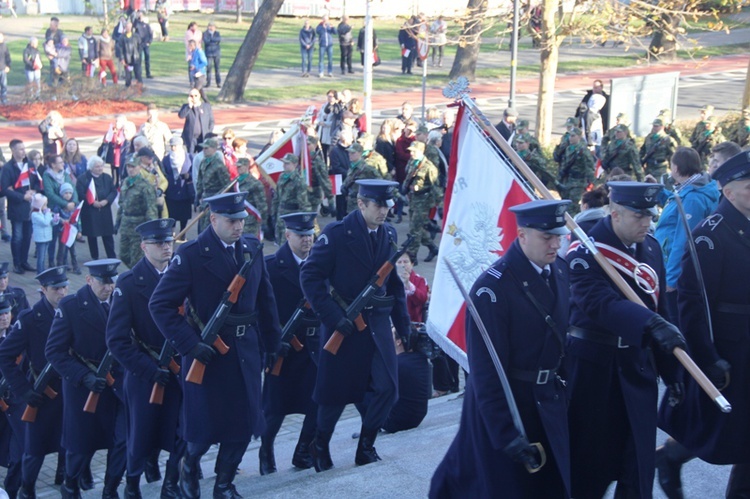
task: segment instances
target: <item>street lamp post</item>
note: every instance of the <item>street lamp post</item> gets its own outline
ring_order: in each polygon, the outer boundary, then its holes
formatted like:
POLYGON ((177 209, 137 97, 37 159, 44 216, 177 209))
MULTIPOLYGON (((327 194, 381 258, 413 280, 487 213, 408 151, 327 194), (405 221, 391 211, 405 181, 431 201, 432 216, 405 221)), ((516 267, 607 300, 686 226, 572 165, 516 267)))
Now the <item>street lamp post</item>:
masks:
POLYGON ((372 75, 373 53, 373 31, 371 9, 371 0, 366 0, 365 31, 364 56, 363 88, 364 111, 367 123, 372 123, 372 75))
POLYGON ((513 108, 515 103, 516 85, 517 57, 518 51, 517 47, 518 43, 519 11, 519 0, 513 0, 513 22, 511 38, 511 53, 510 76, 510 89, 508 107, 513 108))

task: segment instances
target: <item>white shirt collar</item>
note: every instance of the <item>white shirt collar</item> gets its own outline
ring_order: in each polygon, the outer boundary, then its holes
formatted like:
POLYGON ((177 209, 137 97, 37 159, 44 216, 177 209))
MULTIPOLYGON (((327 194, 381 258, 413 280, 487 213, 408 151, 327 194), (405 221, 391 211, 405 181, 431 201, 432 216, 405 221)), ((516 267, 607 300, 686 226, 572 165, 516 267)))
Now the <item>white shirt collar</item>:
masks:
POLYGON ((540 267, 530 260, 529 261, 537 273, 541 275, 543 270, 547 270, 551 272, 550 265, 546 265, 542 268, 543 267, 540 267))

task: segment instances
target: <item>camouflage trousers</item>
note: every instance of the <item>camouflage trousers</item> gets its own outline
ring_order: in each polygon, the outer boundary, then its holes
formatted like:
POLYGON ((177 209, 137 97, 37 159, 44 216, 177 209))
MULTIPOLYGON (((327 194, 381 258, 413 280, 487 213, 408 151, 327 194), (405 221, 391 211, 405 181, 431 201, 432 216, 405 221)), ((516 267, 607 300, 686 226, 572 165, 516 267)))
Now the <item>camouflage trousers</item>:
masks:
POLYGON ((662 176, 667 174, 667 170, 668 164, 665 162, 658 164, 647 164, 645 167, 644 175, 652 175, 658 182, 662 182, 662 176))
POLYGON ((132 268, 143 256, 144 254, 140 246, 141 242, 141 236, 136 232, 135 228, 142 223, 149 220, 145 217, 123 217, 119 230, 119 250, 118 254, 120 259, 128 268, 132 268))
POLYGON ((426 227, 429 222, 429 211, 433 207, 432 196, 426 195, 416 196, 410 194, 409 213, 410 222, 409 231, 409 235, 414 238, 407 249, 408 254, 416 255, 422 245, 429 247, 434 244, 426 227))
POLYGON ((564 199, 569 199, 573 202, 568 207, 568 212, 572 217, 580 212, 580 206, 581 198, 587 187, 587 184, 583 183, 577 183, 573 181, 568 181, 565 189, 561 189, 560 196, 564 199))

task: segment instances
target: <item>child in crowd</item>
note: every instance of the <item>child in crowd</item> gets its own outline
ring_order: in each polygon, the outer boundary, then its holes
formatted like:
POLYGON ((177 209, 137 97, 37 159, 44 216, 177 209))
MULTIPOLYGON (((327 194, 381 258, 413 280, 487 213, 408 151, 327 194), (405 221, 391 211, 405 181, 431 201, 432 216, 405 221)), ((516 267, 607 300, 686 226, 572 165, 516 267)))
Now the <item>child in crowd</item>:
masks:
POLYGON ((29 164, 29 166, 35 170, 41 175, 43 174, 46 168, 43 164, 43 158, 40 150, 33 149, 27 152, 27 157, 29 164))
MULTIPOLYGON (((37 264, 37 273, 40 274, 45 270, 45 258, 48 253, 48 249, 53 237, 53 225, 60 223, 58 214, 53 215, 47 206, 47 197, 39 193, 35 193, 32 199, 32 209, 31 218, 33 230, 33 235, 36 246, 37 264)), ((50 262, 51 267, 54 262, 50 262)))
MULTIPOLYGON (((67 266, 68 253, 71 260, 69 270, 72 274, 80 275, 81 271, 78 266, 75 244, 69 247, 60 239, 63 229, 63 223, 56 226, 53 244, 58 244, 57 257, 57 266, 67 266)), ((73 186, 69 183, 65 182, 60 186, 59 193, 64 200, 78 203, 73 186)), ((72 214, 72 212, 56 206, 53 210, 59 216, 62 221, 69 221, 72 214)))

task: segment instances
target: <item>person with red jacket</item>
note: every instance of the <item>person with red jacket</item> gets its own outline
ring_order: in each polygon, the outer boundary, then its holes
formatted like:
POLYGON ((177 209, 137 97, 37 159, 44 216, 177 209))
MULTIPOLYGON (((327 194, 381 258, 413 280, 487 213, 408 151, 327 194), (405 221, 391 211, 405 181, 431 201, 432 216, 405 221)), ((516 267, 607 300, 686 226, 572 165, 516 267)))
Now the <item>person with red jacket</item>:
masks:
POLYGON ((422 276, 413 271, 413 263, 410 256, 405 252, 396 262, 398 274, 404 284, 407 301, 407 309, 411 322, 424 322, 425 314, 424 314, 430 291, 429 286, 426 279, 422 276))

